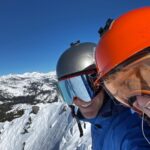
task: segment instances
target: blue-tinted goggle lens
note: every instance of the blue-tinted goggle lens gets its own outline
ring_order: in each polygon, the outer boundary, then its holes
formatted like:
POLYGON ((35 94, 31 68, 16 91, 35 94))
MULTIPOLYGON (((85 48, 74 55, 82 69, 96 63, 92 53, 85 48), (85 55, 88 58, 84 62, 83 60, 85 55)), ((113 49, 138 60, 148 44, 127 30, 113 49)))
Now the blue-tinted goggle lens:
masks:
POLYGON ((58 83, 59 85, 60 91, 62 95, 65 102, 69 104, 72 104, 73 102, 74 97, 78 97, 83 100, 87 102, 92 100, 91 99, 95 96, 94 88, 92 83, 89 79, 89 76, 87 75, 82 75, 74 77, 59 81, 58 83))

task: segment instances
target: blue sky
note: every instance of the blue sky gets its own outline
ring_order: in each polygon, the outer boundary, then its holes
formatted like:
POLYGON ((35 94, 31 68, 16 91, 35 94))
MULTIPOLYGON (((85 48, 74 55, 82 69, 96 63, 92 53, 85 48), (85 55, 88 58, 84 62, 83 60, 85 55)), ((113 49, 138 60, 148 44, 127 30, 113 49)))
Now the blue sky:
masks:
POLYGON ((47 72, 55 70, 56 64, 59 57, 64 50, 68 48, 70 43, 74 41, 79 40, 83 42, 89 41, 98 43, 99 37, 97 32, 100 26, 104 26, 106 20, 110 17, 115 18, 127 11, 144 6, 150 6, 150 0, 0 0, 0 50, 1 54, 0 63, 0 75, 3 75, 11 73, 20 73, 37 71, 40 72, 47 72))

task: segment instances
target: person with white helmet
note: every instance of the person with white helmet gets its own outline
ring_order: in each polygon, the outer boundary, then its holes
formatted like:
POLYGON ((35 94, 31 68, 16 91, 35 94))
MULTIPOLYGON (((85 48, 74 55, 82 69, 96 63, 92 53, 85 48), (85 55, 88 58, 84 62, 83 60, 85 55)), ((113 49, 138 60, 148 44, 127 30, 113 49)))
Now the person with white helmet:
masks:
MULTIPOLYGON (((77 106, 78 110, 75 115, 80 119, 91 123, 92 147, 93 150, 135 150, 133 149, 140 150, 149 150, 150 146, 145 140, 142 134, 141 127, 141 121, 137 114, 131 112, 130 108, 127 108, 117 103, 111 99, 101 86, 94 84, 97 79, 97 73, 95 63, 95 52, 96 44, 89 42, 80 43, 79 41, 76 43, 72 43, 70 48, 64 51, 64 52, 60 57, 58 61, 57 66, 56 72, 58 77, 59 90, 65 102, 69 105, 73 104, 77 106)), ((147 127, 145 125, 145 130, 147 127)), ((150 133, 147 135, 150 136, 150 133)))

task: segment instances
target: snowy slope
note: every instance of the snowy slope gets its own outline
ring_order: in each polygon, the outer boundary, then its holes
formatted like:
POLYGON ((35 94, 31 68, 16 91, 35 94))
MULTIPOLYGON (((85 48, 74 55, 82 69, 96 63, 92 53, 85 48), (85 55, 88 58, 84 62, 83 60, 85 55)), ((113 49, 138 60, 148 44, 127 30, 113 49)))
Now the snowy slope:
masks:
POLYGON ((0 127, 0 150, 91 150, 90 126, 87 122, 85 126, 82 122, 82 126, 84 130, 84 136, 80 138, 78 129, 76 121, 70 114, 70 110, 67 105, 62 102, 57 94, 57 88, 56 84, 57 80, 54 72, 46 74, 36 73, 28 73, 21 75, 12 75, 4 76, 0 78, 0 96, 1 100, 0 109, 0 114, 4 114, 1 118, 0 127), (34 83, 36 92, 35 93, 31 83, 34 83), (19 101, 19 98, 21 98, 24 97, 24 101, 19 101), (39 92, 42 95, 39 98, 39 92), (7 107, 10 109, 4 109, 4 107, 7 107), (29 103, 28 98, 31 98, 29 103), (32 104, 32 97, 34 102, 32 104), (8 107, 10 105, 11 103, 11 107, 8 107))

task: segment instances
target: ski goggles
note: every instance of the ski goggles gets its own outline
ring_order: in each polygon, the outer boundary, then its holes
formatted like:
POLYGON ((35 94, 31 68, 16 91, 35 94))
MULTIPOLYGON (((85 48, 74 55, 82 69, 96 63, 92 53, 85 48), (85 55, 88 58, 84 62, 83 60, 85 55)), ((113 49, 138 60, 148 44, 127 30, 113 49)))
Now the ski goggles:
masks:
POLYGON ((64 101, 68 104, 71 105, 73 103, 73 99, 76 97, 80 98, 81 99, 86 102, 88 102, 92 100, 96 95, 98 90, 94 87, 94 82, 96 79, 96 73, 92 74, 84 74, 69 78, 62 80, 61 80, 58 82, 59 90, 62 96, 64 101))
POLYGON ((104 86, 109 93, 119 101, 124 104, 128 106, 131 106, 130 102, 132 101, 132 104, 136 99, 134 98, 138 95, 146 95, 150 96, 150 49, 139 55, 133 59, 128 60, 126 64, 122 64, 118 67, 111 73, 107 75, 106 76, 103 80, 103 82, 104 86))

